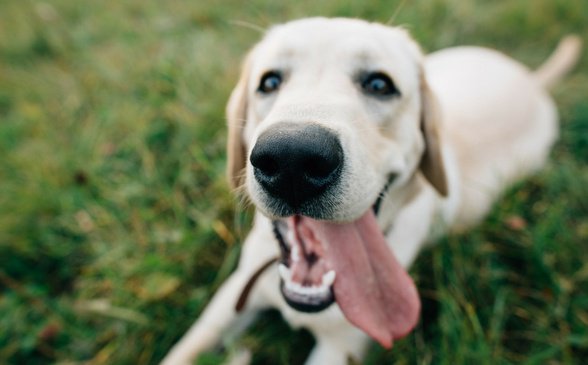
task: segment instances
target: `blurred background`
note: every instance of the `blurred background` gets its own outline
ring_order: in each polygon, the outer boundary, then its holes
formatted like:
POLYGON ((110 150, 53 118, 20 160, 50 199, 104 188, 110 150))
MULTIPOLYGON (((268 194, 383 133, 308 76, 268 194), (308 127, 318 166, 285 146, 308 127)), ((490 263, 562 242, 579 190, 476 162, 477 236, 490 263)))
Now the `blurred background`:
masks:
MULTIPOLYGON (((494 47, 535 68, 547 57, 564 34, 577 33, 588 43, 588 0, 497 0, 367 1, 305 0, 282 2, 261 0, 173 1, 137 0, 97 1, 57 0, 0 0, 0 364, 156 364, 198 316, 213 293, 234 268, 252 213, 239 208, 224 179, 225 103, 237 79, 241 57, 262 35, 258 29, 294 18, 316 15, 357 17, 406 26, 427 52, 462 43, 494 47)), ((582 364, 588 355, 588 59, 586 51, 578 68, 552 91, 561 111, 561 137, 545 170, 509 190, 482 226, 466 235, 450 236, 423 253, 411 271, 423 299, 423 314, 418 328, 388 352, 374 344, 364 364, 582 364)), ((268 312, 239 340, 229 342, 202 357, 198 364, 217 364, 242 345, 254 351, 253 364, 301 364, 314 342, 308 332, 290 330, 275 312, 268 312)))

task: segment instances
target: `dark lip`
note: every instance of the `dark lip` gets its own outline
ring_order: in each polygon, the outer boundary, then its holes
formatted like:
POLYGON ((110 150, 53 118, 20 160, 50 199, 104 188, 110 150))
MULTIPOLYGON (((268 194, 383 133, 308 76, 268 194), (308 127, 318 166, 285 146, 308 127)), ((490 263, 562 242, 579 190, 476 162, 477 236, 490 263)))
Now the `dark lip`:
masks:
POLYGON ((274 236, 278 242, 280 248, 281 258, 280 262, 289 267, 289 263, 288 260, 290 256, 290 247, 285 241, 278 225, 281 224, 281 220, 272 220, 272 227, 274 236))
POLYGON ((377 199, 373 205, 372 206, 374 213, 377 216, 379 212, 381 205, 382 202, 389 188, 396 179, 397 175, 395 174, 390 174, 386 183, 379 194, 377 199))

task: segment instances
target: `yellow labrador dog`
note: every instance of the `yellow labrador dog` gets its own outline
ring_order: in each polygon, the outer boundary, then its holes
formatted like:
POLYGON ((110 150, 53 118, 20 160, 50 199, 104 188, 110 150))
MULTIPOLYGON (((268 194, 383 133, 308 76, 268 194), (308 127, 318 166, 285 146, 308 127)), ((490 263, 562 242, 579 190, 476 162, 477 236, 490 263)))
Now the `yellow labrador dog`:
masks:
POLYGON ((556 107, 545 89, 559 80, 573 65, 579 55, 580 41, 575 37, 566 37, 548 61, 535 72, 493 50, 471 47, 445 49, 425 57, 405 30, 353 19, 310 18, 274 27, 247 55, 242 74, 228 104, 229 136, 228 140, 229 176, 234 188, 244 188, 257 209, 253 228, 245 242, 237 270, 223 285, 199 319, 164 360, 163 364, 188 364, 202 352, 218 343, 220 336, 248 324, 258 310, 276 307, 292 327, 306 327, 316 337, 316 346, 306 363, 314 365, 346 364, 348 357, 361 359, 370 337, 386 348, 411 331, 419 319, 420 303, 416 287, 406 271, 427 240, 443 231, 464 229, 481 220, 505 187, 542 166, 558 133, 556 107))

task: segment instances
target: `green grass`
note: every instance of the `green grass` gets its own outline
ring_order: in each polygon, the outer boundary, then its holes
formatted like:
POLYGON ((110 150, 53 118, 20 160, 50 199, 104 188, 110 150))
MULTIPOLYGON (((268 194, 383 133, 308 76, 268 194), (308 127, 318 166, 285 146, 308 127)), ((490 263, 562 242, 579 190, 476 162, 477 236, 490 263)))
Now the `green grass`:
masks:
MULTIPOLYGON (((310 15, 353 16, 386 22, 396 14, 394 23, 406 25, 428 51, 463 43, 495 47, 532 66, 538 66, 564 34, 572 32, 588 37, 588 2, 581 0, 456 1, 446 0, 393 2, 385 1, 236 1, 149 1, 3 0, 0 4, 0 364, 155 364, 185 331, 235 265, 252 213, 238 211, 224 179, 224 104, 238 76, 239 59, 261 34, 234 22, 250 23, 261 26, 310 15)), ((423 299, 422 321, 414 332, 388 352, 373 344, 365 364, 583 364, 588 354, 588 58, 586 52, 577 70, 553 91, 562 118, 560 139, 544 171, 510 189, 482 226, 464 235, 448 237, 422 254, 412 271, 423 299)), ((254 364, 300 364, 313 343, 307 332, 289 330, 277 313, 267 313, 238 342, 254 350, 254 364)), ((201 363, 216 364, 226 355, 217 351, 205 355, 201 363)))

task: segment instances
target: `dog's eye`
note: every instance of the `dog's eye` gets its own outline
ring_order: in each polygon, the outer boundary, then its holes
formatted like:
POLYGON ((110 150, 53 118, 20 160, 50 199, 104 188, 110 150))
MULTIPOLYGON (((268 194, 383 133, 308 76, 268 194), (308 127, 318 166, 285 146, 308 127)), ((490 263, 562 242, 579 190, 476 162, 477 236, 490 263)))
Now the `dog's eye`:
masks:
POLYGON ((366 74, 361 81, 361 86, 364 92, 369 95, 378 96, 391 96, 400 94, 394 83, 389 76, 381 72, 374 72, 366 74))
POLYGON ((261 79, 257 90, 261 93, 268 94, 278 90, 282 82, 282 77, 280 73, 275 71, 269 71, 264 74, 261 79))

